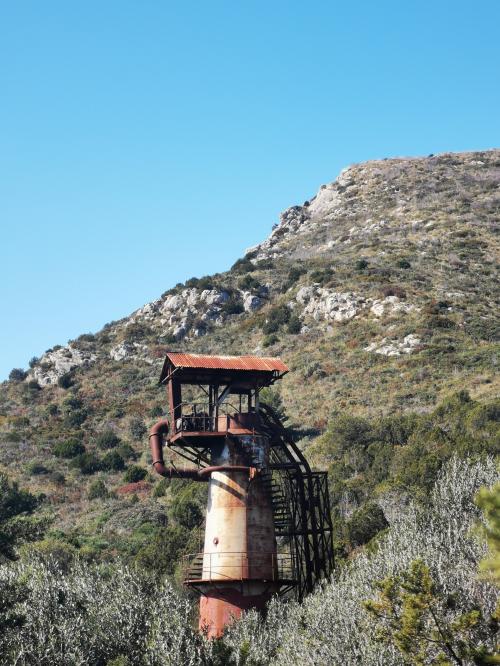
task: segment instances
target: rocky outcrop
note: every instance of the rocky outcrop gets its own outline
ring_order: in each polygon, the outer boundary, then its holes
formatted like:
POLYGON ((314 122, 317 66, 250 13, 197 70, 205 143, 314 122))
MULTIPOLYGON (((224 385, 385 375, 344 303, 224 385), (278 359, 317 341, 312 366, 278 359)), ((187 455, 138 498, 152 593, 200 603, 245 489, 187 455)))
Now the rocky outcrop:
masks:
POLYGON ((399 298, 398 296, 392 295, 393 296, 388 296, 383 299, 374 299, 370 308, 370 312, 377 317, 381 317, 387 314, 395 314, 400 313, 405 314, 414 311, 419 312, 420 308, 399 298))
POLYGON ((122 342, 111 349, 109 353, 110 357, 115 361, 130 360, 140 360, 150 364, 155 361, 150 357, 148 345, 135 342, 122 342))
POLYGON ((362 311, 366 310, 377 318, 387 315, 400 314, 406 314, 413 311, 419 311, 418 307, 395 296, 389 296, 383 299, 376 299, 366 298, 361 295, 351 292, 338 292, 331 289, 320 287, 316 285, 303 286, 296 294, 296 302, 302 306, 302 316, 308 316, 318 321, 323 320, 341 322, 354 318, 362 311))
POLYGON ((91 365, 96 360, 97 356, 92 352, 80 349, 70 344, 66 346, 49 351, 42 355, 37 364, 28 374, 27 380, 36 380, 42 386, 57 384, 59 378, 78 367, 91 365))
POLYGON ((366 300, 362 297, 351 292, 338 292, 313 285, 301 288, 297 294, 296 299, 299 304, 303 305, 302 316, 309 316, 316 320, 327 320, 339 322, 345 321, 351 319, 356 316, 359 311, 364 308, 366 304, 366 300))
POLYGON ((379 342, 374 342, 364 348, 364 351, 379 354, 386 356, 399 356, 403 354, 410 354, 416 351, 418 351, 421 345, 421 340, 415 334, 411 334, 404 337, 402 341, 394 340, 389 340, 388 338, 384 338, 379 342))

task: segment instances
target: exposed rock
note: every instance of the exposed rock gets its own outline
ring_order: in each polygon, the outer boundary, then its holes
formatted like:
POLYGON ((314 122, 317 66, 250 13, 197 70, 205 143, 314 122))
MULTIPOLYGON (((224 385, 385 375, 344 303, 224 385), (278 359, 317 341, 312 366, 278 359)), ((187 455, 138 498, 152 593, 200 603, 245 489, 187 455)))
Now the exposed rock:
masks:
POLYGON ((149 358, 149 349, 147 345, 136 342, 124 342, 117 345, 110 350, 109 354, 112 359, 116 361, 129 360, 142 360, 148 363, 153 363, 153 359, 149 358))
POLYGON ((310 316, 317 320, 327 320, 339 322, 345 321, 351 319, 357 315, 360 310, 365 306, 366 300, 360 296, 350 292, 338 292, 328 289, 315 286, 304 287, 297 292, 296 300, 302 304, 306 304, 301 315, 310 316))
POLYGON ((388 313, 392 314, 397 313, 407 313, 413 311, 420 311, 420 308, 414 305, 401 300, 399 297, 392 295, 393 296, 388 296, 383 299, 374 300, 370 309, 371 313, 378 317, 388 313))
POLYGON ((78 349, 70 344, 53 351, 50 351, 42 355, 37 366, 34 367, 28 374, 27 379, 36 379, 41 386, 56 384, 59 378, 77 367, 90 365, 96 360, 97 355, 89 351, 78 349))
POLYGON ((245 312, 251 312, 256 310, 260 308, 263 303, 262 298, 250 292, 244 291, 242 294, 243 301, 243 305, 245 312))
POLYGON ((379 342, 374 342, 364 348, 364 351, 389 356, 399 356, 402 354, 409 354, 417 351, 422 341, 416 335, 412 334, 405 336, 403 341, 383 339, 379 342))

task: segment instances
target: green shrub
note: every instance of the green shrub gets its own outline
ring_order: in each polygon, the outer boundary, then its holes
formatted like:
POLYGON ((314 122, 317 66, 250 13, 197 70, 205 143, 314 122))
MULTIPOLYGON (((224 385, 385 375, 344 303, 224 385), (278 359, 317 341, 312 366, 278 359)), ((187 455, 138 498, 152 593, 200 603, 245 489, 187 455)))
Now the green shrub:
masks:
POLYGON ((20 368, 15 368, 10 371, 9 376, 9 380, 17 382, 25 381, 24 380, 27 376, 27 372, 20 368))
POLYGON ((318 269, 311 272, 310 277, 313 283, 318 283, 322 285, 329 281, 332 277, 334 275, 334 271, 329 268, 324 269, 318 269))
POLYGON ((143 468, 137 465, 132 465, 127 468, 123 478, 125 482, 130 483, 135 483, 140 481, 144 479, 147 475, 147 471, 143 468))
POLYGON ((242 258, 237 260, 233 265, 230 270, 231 272, 242 273, 253 272, 256 268, 250 260, 246 258, 242 258))
POLYGON ((231 294, 230 298, 222 305, 221 309, 224 314, 231 315, 240 314, 244 312, 244 307, 240 297, 231 294))
POLYGON ((60 388, 67 389, 74 385, 74 377, 72 372, 71 371, 61 375, 58 379, 58 385, 60 388))
POLYGON ((250 274, 246 274, 246 275, 239 279, 238 284, 239 289, 246 290, 258 290, 261 286, 260 282, 250 274))
POLYGON ((137 564, 148 571, 153 572, 159 575, 172 574, 181 555, 184 552, 189 540, 189 531, 185 528, 181 526, 171 526, 173 527, 162 528, 158 531, 151 542, 141 548, 135 559, 137 564))
POLYGON ((367 260, 363 258, 361 258, 355 262, 355 266, 354 266, 357 271, 361 271, 366 269, 369 265, 367 260))
POLYGON ((135 322, 126 327, 124 335, 124 340, 127 342, 133 342, 137 341, 142 340, 147 337, 152 335, 152 331, 150 327, 144 324, 137 322, 135 322))
POLYGON ((130 432, 133 438, 137 441, 142 439, 146 433, 147 429, 142 420, 143 419, 135 418, 131 420, 129 427, 130 432))
POLYGON ((302 327, 302 323, 300 319, 297 315, 292 315, 287 325, 287 329, 288 333, 292 334, 296 334, 300 333, 302 327))
POLYGON ((90 475, 100 470, 101 467, 99 459, 92 453, 86 452, 79 455, 72 459, 69 467, 79 469, 80 472, 85 475, 90 475))
POLYGON ((190 500, 181 498, 176 498, 173 503, 172 514, 177 522, 184 527, 190 530, 198 526, 201 522, 203 518, 203 515, 198 504, 190 500))
POLYGON ((117 447, 121 443, 121 439, 111 430, 109 429, 102 432, 96 439, 96 446, 102 450, 108 450, 117 447))
POLYGON ((110 451, 102 458, 101 463, 101 469, 108 471, 120 471, 125 469, 125 462, 122 456, 115 450, 114 451, 110 451))
POLYGON ((64 421, 67 426, 71 428, 77 428, 83 424, 87 418, 88 414, 85 409, 77 409, 70 412, 65 415, 64 421))
POLYGON ((64 474, 58 471, 54 471, 49 474, 49 481, 54 484, 58 486, 62 486, 65 485, 66 481, 64 474))
POLYGON ((275 344, 279 341, 279 338, 275 333, 268 335, 263 338, 262 345, 266 348, 275 344))
POLYGON ((161 405, 156 405, 150 409, 149 414, 152 418, 156 418, 162 416, 163 412, 163 409, 161 405))
POLYGON ((51 404, 47 405, 46 411, 49 416, 56 416, 59 412, 59 408, 57 404, 55 403, 49 403, 51 404))
POLYGON ((192 277, 185 282, 185 288, 196 288, 202 290, 210 290, 214 289, 214 285, 212 280, 209 276, 205 276, 201 278, 192 277))
POLYGON ((430 316, 425 319, 423 324, 425 328, 434 329, 448 329, 455 328, 455 322, 448 318, 443 316, 430 316))
POLYGON ((33 462, 28 465, 27 470, 30 475, 34 476, 47 474, 50 471, 43 464, 35 462, 33 462))
POLYGON ((39 385, 38 381, 33 379, 27 382, 27 388, 31 391, 39 391, 41 390, 41 386, 39 385))
POLYGON ((399 259, 396 264, 398 268, 404 269, 408 269, 411 268, 411 263, 406 259, 399 259))
POLYGON ((85 453, 85 447, 81 441, 75 438, 71 438, 71 439, 55 444, 52 450, 53 454, 57 457, 62 458, 73 458, 81 454, 85 453))
POLYGON ((349 541, 354 548, 364 544, 371 540, 378 532, 387 528, 389 524, 380 506, 372 502, 369 502, 356 511, 354 513, 347 525, 349 541))
POLYGON ((109 493, 105 484, 102 479, 96 479, 90 483, 87 496, 89 500, 100 498, 100 499, 108 497, 109 493))
POLYGON ((288 289, 293 285, 299 280, 301 276, 307 273, 307 270, 304 268, 299 266, 295 266, 290 269, 288 274, 286 284, 288 289))
POLYGON ((282 325, 287 324, 291 316, 291 310, 285 305, 279 305, 270 309, 268 313, 262 329, 265 334, 276 333, 282 325))

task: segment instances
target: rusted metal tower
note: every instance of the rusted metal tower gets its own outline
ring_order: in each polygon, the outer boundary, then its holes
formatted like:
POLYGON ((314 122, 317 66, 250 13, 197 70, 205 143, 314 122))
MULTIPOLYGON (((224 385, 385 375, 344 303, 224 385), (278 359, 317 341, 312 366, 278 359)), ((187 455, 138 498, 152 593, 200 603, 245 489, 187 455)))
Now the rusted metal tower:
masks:
POLYGON ((186 573, 185 584, 201 593, 199 628, 211 637, 220 636, 226 624, 249 608, 263 609, 273 594, 294 594, 299 599, 312 590, 317 580, 330 574, 333 566, 332 528, 326 472, 312 472, 307 462, 271 408, 258 400, 261 389, 271 385, 289 371, 281 359, 246 356, 206 356, 171 352, 167 354, 160 379, 167 386, 170 420, 159 421, 151 430, 150 439, 154 469, 163 476, 209 482, 205 535, 203 552, 193 556, 186 573), (165 465, 163 451, 164 444, 195 465, 185 469, 165 465))

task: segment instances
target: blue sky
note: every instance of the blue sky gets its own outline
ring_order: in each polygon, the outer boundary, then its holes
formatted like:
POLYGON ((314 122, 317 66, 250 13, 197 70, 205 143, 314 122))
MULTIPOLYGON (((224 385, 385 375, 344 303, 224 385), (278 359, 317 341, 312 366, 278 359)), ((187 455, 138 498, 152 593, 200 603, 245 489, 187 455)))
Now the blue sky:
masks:
POLYGON ((471 3, 454 0, 319 2, 179 2, 157 1, 19 2, 0 4, 0 219, 2 226, 0 273, 0 380, 14 367, 26 367, 30 357, 127 314, 182 280, 227 269, 246 249, 267 236, 280 211, 313 195, 322 183, 333 180, 344 165, 375 158, 499 147, 500 121, 500 3, 495 0, 471 3))

